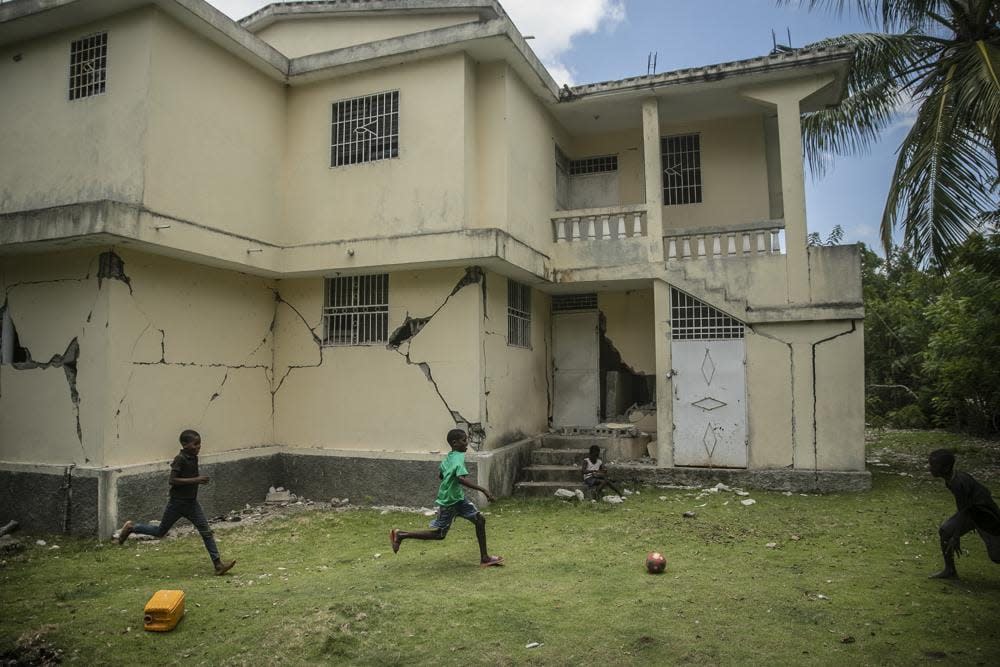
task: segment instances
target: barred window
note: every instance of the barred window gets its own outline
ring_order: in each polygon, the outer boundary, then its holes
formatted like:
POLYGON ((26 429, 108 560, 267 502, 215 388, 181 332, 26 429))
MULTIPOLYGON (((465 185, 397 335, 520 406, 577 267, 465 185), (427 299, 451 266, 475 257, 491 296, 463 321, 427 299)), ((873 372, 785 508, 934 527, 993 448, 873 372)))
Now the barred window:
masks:
POLYGON ((325 279, 324 322, 324 344, 336 346, 351 346, 381 344, 388 342, 388 273, 356 276, 344 276, 325 279))
POLYGON ((399 154, 399 90, 339 101, 332 104, 332 136, 331 163, 332 167, 396 158, 399 154))
POLYGON ((732 317, 720 310, 677 289, 671 289, 671 338, 675 340, 723 340, 742 339, 744 335, 744 323, 732 317))
POLYGON ((554 295, 552 298, 551 308, 552 312, 563 312, 586 311, 597 310, 597 297, 596 293, 586 293, 582 294, 554 295))
POLYGON ((613 172, 618 171, 618 166, 617 155, 607 155, 584 158, 570 161, 569 166, 569 174, 574 176, 613 172))
POLYGON ((69 90, 69 101, 105 93, 106 88, 107 70, 107 33, 103 32, 87 36, 71 42, 70 51, 69 90))
POLYGON ((508 279, 508 346, 531 348, 531 287, 508 279))
POLYGON ((700 135, 695 134, 661 137, 661 162, 663 174, 663 205, 693 204, 702 202, 702 178, 700 164, 700 135))

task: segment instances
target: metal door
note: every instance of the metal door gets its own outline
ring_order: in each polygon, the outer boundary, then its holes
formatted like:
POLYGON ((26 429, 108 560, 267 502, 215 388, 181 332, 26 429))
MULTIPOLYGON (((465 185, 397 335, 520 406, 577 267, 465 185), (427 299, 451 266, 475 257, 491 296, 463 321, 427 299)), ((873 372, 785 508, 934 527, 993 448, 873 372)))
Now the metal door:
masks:
POLYGON ((746 423, 745 352, 743 323, 705 303, 677 290, 672 290, 671 337, 674 430, 674 465, 682 466, 746 468, 748 460, 746 423))
POLYGON ((600 416, 599 317, 596 311, 585 312, 553 313, 552 320, 553 336, 553 425, 557 427, 571 427, 592 428, 598 424, 600 416))

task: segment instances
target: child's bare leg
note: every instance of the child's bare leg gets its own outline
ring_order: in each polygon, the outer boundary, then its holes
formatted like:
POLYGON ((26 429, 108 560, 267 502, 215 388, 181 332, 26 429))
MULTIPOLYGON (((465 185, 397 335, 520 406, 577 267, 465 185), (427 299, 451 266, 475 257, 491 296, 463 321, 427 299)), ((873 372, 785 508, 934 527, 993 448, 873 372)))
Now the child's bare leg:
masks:
POLYGON ((960 553, 960 537, 964 530, 963 522, 957 513, 944 522, 939 529, 940 542, 944 564, 944 569, 934 574, 929 578, 950 579, 958 578, 957 570, 955 566, 955 556, 960 553))
POLYGON ((390 534, 390 540, 394 553, 398 552, 401 542, 405 539, 432 540, 445 540, 446 532, 440 529, 436 529, 427 531, 401 531, 393 528, 390 534))
POLYGON ((475 526, 477 540, 479 545, 481 558, 479 563, 484 567, 503 565, 503 558, 499 556, 492 556, 488 554, 486 539, 485 518, 481 513, 477 513, 472 520, 475 526))

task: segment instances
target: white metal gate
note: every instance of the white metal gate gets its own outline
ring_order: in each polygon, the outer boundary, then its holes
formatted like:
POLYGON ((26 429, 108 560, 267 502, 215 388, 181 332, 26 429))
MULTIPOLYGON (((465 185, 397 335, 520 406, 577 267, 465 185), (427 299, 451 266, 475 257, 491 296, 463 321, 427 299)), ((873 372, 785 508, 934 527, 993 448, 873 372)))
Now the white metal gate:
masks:
POLYGON ((599 424, 600 416, 599 314, 596 309, 579 312, 553 312, 552 320, 553 358, 553 425, 557 427, 571 427, 590 428, 599 424))
POLYGON ((674 431, 674 465, 685 466, 747 468, 745 363, 744 324, 710 305, 672 288, 671 293, 671 337, 674 431))

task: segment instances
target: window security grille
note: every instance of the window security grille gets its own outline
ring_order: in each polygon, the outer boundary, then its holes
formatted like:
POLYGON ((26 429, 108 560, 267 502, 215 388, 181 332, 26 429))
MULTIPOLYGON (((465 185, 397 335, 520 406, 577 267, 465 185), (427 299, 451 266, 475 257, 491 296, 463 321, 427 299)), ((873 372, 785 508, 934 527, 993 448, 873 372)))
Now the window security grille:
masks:
POLYGON ((702 202, 702 182, 700 164, 700 135, 695 134, 661 137, 661 161, 663 172, 663 205, 672 205, 698 203, 702 202))
POLYGON ((583 175, 613 172, 618 170, 617 154, 604 156, 591 157, 570 161, 569 170, 569 175, 583 175))
POLYGON ((326 279, 323 316, 324 322, 324 344, 336 346, 353 346, 386 343, 388 339, 388 273, 358 276, 345 276, 326 279))
POLYGON ((508 279, 508 346, 530 348, 531 344, 531 288, 527 285, 521 284, 508 279))
POLYGON ((742 339, 744 335, 744 324, 710 305, 676 289, 671 289, 671 337, 675 340, 723 340, 742 339))
POLYGON ((596 293, 582 294, 558 295, 552 296, 552 312, 592 311, 597 309, 597 297, 596 293))
POLYGON ((332 134, 331 163, 332 167, 368 162, 399 157, 399 91, 393 91, 334 102, 332 106, 332 134))
POLYGON ((103 32, 84 37, 71 43, 70 52, 69 87, 69 101, 105 93, 106 88, 107 68, 107 33, 103 32))

